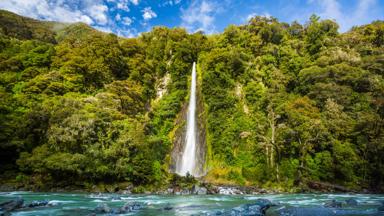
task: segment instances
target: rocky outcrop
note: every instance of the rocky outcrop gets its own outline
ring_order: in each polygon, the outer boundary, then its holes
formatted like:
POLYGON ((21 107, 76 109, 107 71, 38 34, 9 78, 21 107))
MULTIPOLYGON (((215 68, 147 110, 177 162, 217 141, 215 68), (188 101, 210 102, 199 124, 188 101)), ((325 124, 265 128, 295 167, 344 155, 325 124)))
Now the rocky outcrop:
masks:
POLYGON ((175 125, 176 125, 174 130, 172 139, 173 147, 171 154, 170 172, 174 173, 179 169, 178 164, 179 166, 178 161, 181 161, 183 152, 184 151, 186 132, 186 121, 188 109, 188 104, 186 103, 185 102, 176 120, 175 125))

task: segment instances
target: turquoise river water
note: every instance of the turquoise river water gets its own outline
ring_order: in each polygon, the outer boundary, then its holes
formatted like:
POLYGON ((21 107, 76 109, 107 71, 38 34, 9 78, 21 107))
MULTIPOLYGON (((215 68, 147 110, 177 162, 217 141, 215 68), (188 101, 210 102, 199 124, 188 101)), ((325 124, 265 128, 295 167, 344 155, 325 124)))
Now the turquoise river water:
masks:
POLYGON ((226 211, 241 205, 251 203, 260 198, 267 199, 282 206, 305 207, 320 207, 332 200, 343 201, 352 198, 358 201, 359 205, 351 208, 357 208, 368 215, 371 213, 379 214, 377 208, 383 205, 384 195, 356 194, 287 194, 265 195, 203 195, 199 196, 191 195, 183 196, 161 195, 131 195, 109 194, 71 193, 48 193, 26 192, 0 192, 0 203, 20 197, 24 199, 25 205, 34 201, 49 201, 50 207, 42 207, 20 210, 12 212, 12 215, 22 216, 37 215, 91 215, 96 207, 102 203, 106 204, 112 208, 118 208, 129 202, 137 202, 143 205, 143 209, 126 214, 128 215, 206 215, 211 213, 215 216, 217 211, 226 211))

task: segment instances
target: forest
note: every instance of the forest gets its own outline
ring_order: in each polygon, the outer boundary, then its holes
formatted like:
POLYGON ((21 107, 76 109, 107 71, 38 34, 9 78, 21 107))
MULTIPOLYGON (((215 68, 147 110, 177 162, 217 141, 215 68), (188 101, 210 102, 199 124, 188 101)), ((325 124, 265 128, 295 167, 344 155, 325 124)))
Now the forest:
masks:
POLYGON ((221 33, 207 35, 203 32, 189 33, 183 28, 156 27, 136 38, 126 38, 98 31, 82 23, 64 23, 39 21, 0 10, 0 182, 38 190, 58 186, 74 185, 87 189, 99 184, 133 184, 138 192, 164 187, 176 178, 169 170, 173 130, 177 125, 176 119, 189 96, 188 88, 192 63, 197 62, 199 83, 206 116, 207 152, 205 183, 254 186, 290 191, 307 188, 308 182, 315 181, 340 185, 356 190, 384 191, 384 21, 376 21, 367 25, 354 27, 346 33, 340 33, 337 22, 312 15, 305 24, 279 22, 276 18, 256 16, 243 25, 230 25, 221 33))

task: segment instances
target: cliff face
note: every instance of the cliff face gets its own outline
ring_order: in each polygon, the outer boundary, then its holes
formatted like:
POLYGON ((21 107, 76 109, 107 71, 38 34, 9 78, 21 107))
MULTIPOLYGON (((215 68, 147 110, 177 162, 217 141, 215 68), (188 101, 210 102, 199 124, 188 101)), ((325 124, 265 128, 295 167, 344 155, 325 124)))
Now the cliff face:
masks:
MULTIPOLYGON (((197 87, 197 93, 196 116, 196 123, 197 128, 196 133, 197 133, 196 142, 196 158, 197 164, 196 171, 199 177, 205 175, 206 149, 207 149, 206 140, 205 114, 203 101, 202 100, 200 86, 198 82, 197 87)), ((186 142, 185 138, 186 136, 187 124, 188 102, 185 102, 182 109, 179 114, 176 120, 176 127, 172 138, 173 148, 171 155, 171 160, 170 171, 175 173, 178 168, 179 161, 181 161, 186 142)))

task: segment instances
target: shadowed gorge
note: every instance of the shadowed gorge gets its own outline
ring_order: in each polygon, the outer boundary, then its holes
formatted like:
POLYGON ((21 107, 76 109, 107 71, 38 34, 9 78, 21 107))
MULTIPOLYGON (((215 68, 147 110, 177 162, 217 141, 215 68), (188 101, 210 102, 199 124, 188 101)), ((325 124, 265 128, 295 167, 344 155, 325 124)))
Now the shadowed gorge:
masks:
POLYGON ((127 191, 134 193, 218 193, 233 194, 245 191, 309 192, 314 191, 360 191, 382 192, 384 188, 384 49, 384 21, 355 27, 341 34, 337 22, 313 15, 305 24, 281 22, 273 17, 254 16, 244 25, 230 25, 221 33, 207 35, 203 32, 189 33, 182 28, 155 27, 135 38, 126 38, 98 31, 82 23, 66 24, 33 20, 5 11, 0 12, 0 187, 28 190, 46 190, 59 189, 107 192, 127 191), (224 186, 236 188, 227 191, 224 186))

